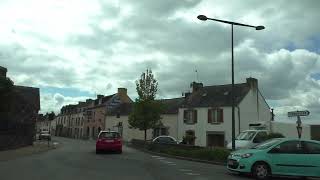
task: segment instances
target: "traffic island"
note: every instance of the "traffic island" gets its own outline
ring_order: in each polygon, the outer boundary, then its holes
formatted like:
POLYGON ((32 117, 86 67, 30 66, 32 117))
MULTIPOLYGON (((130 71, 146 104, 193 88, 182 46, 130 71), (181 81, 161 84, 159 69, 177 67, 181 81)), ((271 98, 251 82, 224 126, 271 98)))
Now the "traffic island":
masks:
POLYGON ((22 157, 28 156, 45 152, 55 149, 61 146, 60 143, 56 142, 50 142, 48 146, 48 142, 44 141, 37 141, 32 144, 34 145, 19 148, 15 149, 0 151, 0 161, 5 161, 15 159, 22 157))

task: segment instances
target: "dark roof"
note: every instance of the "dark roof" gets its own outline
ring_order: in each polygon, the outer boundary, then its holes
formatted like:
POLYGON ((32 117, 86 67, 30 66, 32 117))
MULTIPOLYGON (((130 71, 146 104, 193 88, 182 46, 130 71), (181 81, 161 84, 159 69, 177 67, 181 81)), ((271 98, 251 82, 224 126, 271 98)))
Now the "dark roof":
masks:
POLYGON ((28 87, 22 86, 14 86, 14 90, 18 95, 19 96, 26 102, 31 106, 37 110, 40 110, 40 101, 39 88, 28 87))
POLYGON ((121 115, 129 115, 131 112, 133 108, 133 103, 121 103, 121 104, 111 109, 108 109, 107 115, 112 116, 116 116, 118 112, 121 115))
POLYGON ((165 110, 164 114, 177 114, 179 109, 183 103, 185 99, 186 98, 182 97, 181 98, 165 99, 159 100, 164 106, 165 110))
MULTIPOLYGON (((100 103, 104 104, 110 100, 114 95, 115 95, 117 94, 113 94, 111 95, 102 97, 101 100, 102 98, 102 102, 100 103)), ((99 104, 99 99, 98 97, 95 101, 94 99, 94 104, 97 105, 99 104)))
MULTIPOLYGON (((183 103, 183 107, 213 107, 230 106, 232 105, 231 92, 231 83, 226 85, 206 86, 191 94, 187 97, 185 102, 183 103)), ((244 83, 240 84, 235 84, 235 90, 234 88, 235 96, 235 104, 239 104, 245 96, 246 96, 250 89, 250 87, 247 83, 244 83)))

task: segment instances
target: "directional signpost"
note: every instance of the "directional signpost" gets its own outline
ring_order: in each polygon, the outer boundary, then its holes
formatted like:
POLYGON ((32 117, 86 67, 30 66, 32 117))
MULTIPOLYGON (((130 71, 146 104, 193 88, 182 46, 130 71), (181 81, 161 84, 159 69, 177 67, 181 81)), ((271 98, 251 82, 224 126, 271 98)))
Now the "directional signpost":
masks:
POLYGON ((302 122, 300 116, 307 116, 311 113, 310 112, 306 110, 307 111, 294 111, 288 112, 288 117, 297 117, 297 122, 296 120, 297 126, 297 130, 299 139, 301 138, 302 130, 302 125, 301 127, 302 122))

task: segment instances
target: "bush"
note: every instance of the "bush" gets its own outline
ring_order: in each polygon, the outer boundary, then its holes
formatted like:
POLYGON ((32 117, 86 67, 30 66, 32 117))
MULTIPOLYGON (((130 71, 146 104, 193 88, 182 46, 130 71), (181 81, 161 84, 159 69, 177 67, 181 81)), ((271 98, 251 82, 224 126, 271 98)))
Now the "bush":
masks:
POLYGON ((160 150, 161 153, 165 153, 171 155, 178 156, 187 157, 204 160, 215 161, 223 162, 227 160, 227 158, 230 153, 231 152, 226 149, 221 148, 209 149, 204 148, 202 149, 191 149, 187 150, 185 149, 181 149, 172 147, 170 148, 160 150))

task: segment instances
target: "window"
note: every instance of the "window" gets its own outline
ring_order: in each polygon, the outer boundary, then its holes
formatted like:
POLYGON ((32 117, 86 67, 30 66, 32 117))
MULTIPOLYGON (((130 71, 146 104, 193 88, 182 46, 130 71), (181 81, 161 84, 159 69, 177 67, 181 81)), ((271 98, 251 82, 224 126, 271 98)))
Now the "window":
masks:
POLYGON ((286 141, 288 142, 284 142, 274 148, 279 150, 276 151, 274 152, 285 154, 301 154, 303 152, 302 149, 302 142, 300 141, 286 141))
POLYGON ((315 143, 311 142, 304 142, 305 148, 305 153, 310 154, 320 154, 320 144, 315 143))
POLYGON ((101 134, 100 132, 99 139, 101 138, 112 139, 119 138, 120 136, 120 134, 116 132, 102 132, 101 134))
POLYGON ((208 123, 216 124, 217 123, 223 123, 223 109, 208 109, 208 123))
POLYGON ((183 116, 184 120, 184 123, 189 124, 193 124, 197 123, 197 110, 184 110, 184 118, 183 116))
POLYGON ((267 133, 265 132, 258 132, 254 139, 253 140, 254 143, 260 143, 266 140, 267 138, 267 133))

